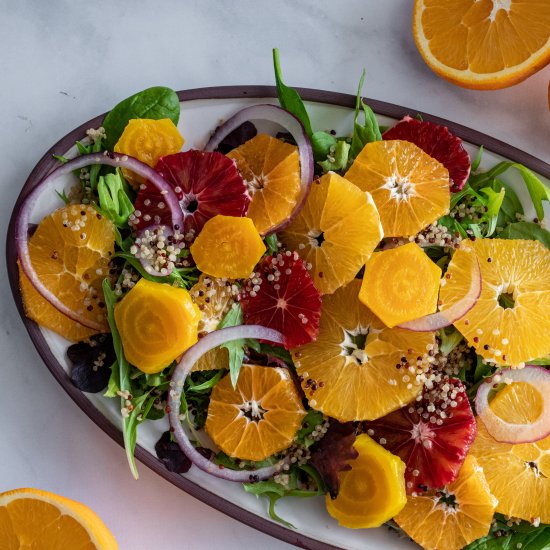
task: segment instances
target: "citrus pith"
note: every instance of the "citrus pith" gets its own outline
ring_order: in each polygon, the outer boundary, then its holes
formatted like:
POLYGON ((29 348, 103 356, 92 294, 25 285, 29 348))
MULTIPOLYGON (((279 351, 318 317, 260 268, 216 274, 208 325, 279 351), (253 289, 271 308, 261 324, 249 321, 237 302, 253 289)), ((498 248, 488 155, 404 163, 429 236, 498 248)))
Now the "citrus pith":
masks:
POLYGON ((370 194, 362 192, 359 188, 335 173, 329 172, 312 184, 312 188, 305 205, 291 225, 281 233, 281 238, 291 251, 295 249, 307 264, 311 264, 311 274, 316 288, 323 294, 329 294, 352 280, 376 247, 383 235, 378 214, 370 194))

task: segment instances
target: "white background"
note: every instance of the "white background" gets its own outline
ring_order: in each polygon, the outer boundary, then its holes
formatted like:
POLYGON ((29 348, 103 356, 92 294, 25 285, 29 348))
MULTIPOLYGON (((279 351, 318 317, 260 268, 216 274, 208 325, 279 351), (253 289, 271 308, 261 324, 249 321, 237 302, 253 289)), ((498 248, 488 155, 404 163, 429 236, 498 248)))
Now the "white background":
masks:
MULTIPOLYGON (((356 0, 352 1, 300 0, 228 0, 134 1, 0 0, 0 234, 5 235, 13 203, 33 166, 54 142, 83 122, 107 110, 124 97, 152 85, 167 85, 176 89, 235 84, 272 84, 271 47, 280 47, 285 80, 292 85, 354 93, 363 66, 367 69, 366 96, 416 108, 472 127, 510 143, 550 162, 550 117, 547 101, 549 68, 511 89, 489 92, 470 91, 453 86, 431 73, 417 52, 411 34, 412 0, 356 0)), ((0 300, 0 491, 28 485, 57 492, 90 505, 108 523, 123 550, 163 548, 237 549, 259 547, 265 550, 291 547, 248 528, 193 499, 141 465, 138 483, 131 478, 123 451, 81 412, 53 379, 32 346, 13 303, 4 269, 0 300)), ((0 245, 4 257, 4 237, 0 245)))

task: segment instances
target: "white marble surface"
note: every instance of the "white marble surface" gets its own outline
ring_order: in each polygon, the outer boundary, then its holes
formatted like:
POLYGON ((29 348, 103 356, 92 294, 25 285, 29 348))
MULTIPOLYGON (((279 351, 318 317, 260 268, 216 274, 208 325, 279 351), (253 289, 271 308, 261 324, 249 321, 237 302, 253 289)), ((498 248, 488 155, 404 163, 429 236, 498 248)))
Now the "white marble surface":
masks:
MULTIPOLYGON (((49 146, 80 123, 112 107, 119 100, 150 85, 163 84, 179 89, 216 85, 272 83, 271 47, 280 46, 286 81, 294 85, 354 93, 361 69, 367 67, 366 95, 430 112, 486 132, 550 162, 550 115, 547 104, 549 67, 522 84, 506 90, 485 93, 461 89, 438 78, 426 67, 417 52, 410 31, 412 0, 350 0, 338 2, 323 0, 193 0, 135 1, 0 0, 0 226, 4 236, 12 206, 28 173, 49 146)), ((104 518, 124 550, 198 548, 202 549, 260 547, 264 550, 290 548, 208 508, 141 466, 141 479, 134 483, 127 469, 124 453, 72 403, 48 372, 29 341, 12 300, 4 268, 1 294, 0 337, 1 366, 0 429, 0 491, 22 486, 34 486, 64 494, 88 504, 104 518)), ((1 239, 2 258, 5 247, 1 239)))

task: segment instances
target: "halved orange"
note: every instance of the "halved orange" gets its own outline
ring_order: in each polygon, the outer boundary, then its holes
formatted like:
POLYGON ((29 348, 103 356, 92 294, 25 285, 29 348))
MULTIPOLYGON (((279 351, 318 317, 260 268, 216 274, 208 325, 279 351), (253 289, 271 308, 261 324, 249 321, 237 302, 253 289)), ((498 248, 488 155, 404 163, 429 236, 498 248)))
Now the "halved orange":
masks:
POLYGON ((0 494, 0 537, 1 547, 7 550, 26 549, 47 550, 62 549, 95 550, 118 550, 118 544, 109 530, 99 517, 88 507, 80 503, 52 493, 35 489, 25 488, 10 491, 0 494))
POLYGON ((319 335, 317 341, 292 350, 293 359, 310 406, 342 422, 377 419, 412 401, 421 392, 423 384, 415 378, 426 370, 428 351, 434 347, 435 333, 421 333, 396 328, 390 330, 358 300, 361 282, 356 279, 331 295, 323 297, 319 335))
POLYGON ((446 273, 445 283, 440 292, 441 308, 453 303, 465 295, 470 284, 472 268, 476 255, 479 262, 483 281, 481 295, 471 310, 454 324, 479 355, 492 362, 499 364, 516 366, 529 360, 543 357, 550 353, 550 318, 548 314, 550 307, 550 251, 541 242, 526 240, 480 239, 470 243, 462 243, 461 248, 456 251, 446 273))
POLYGON ((245 460, 261 461, 289 447, 301 425, 305 413, 300 397, 290 374, 286 369, 275 367, 265 367, 257 365, 242 365, 236 388, 233 388, 229 374, 224 377, 214 388, 211 395, 205 429, 217 446, 229 456, 245 460))
POLYGON ((264 234, 288 218, 295 206, 300 193, 300 165, 297 147, 265 134, 260 134, 228 153, 228 157, 234 160, 241 175, 246 182, 252 198, 247 214, 253 221, 259 233, 264 234))
POLYGON ((550 3, 544 0, 438 0, 415 0, 413 20, 413 33, 417 47, 428 66, 443 78, 464 87, 478 89, 498 89, 518 83, 543 67, 550 62, 550 3))
POLYGON ((427 550, 460 550, 475 540, 488 534, 497 502, 490 489, 484 475, 484 471, 470 453, 466 458, 458 477, 454 482, 441 490, 409 497, 404 508, 394 519, 399 526, 416 542, 427 550))
MULTIPOLYGON (((82 317, 99 324, 101 330, 108 331, 105 305, 103 301, 102 280, 109 275, 109 263, 114 251, 114 227, 111 221, 104 217, 89 205, 69 205, 55 211, 44 218, 40 223, 29 241, 29 252, 32 264, 41 281, 51 291, 66 305, 82 317)), ((47 302, 34 289, 26 277, 20 276, 20 286, 26 315, 39 324, 56 332, 68 339, 76 341, 99 331, 90 330, 67 318, 47 302)))
POLYGON ((498 442, 490 435, 482 422, 478 420, 478 433, 470 452, 484 469, 485 475, 491 491, 498 500, 496 511, 506 515, 520 518, 533 523, 538 519, 542 523, 550 523, 550 436, 533 443, 512 444, 498 442))
POLYGON ((281 233, 281 238, 288 248, 297 252, 307 264, 311 264, 311 274, 316 288, 323 294, 329 294, 352 280, 369 257, 383 236, 378 213, 370 195, 337 174, 330 172, 312 184, 312 188, 305 205, 299 214, 286 230, 281 233))
POLYGON ((362 190, 370 193, 378 210, 385 237, 406 237, 414 235, 450 211, 450 192, 449 173, 443 165, 412 143, 401 140, 386 140, 368 143, 358 155, 345 176, 350 181, 362 190))

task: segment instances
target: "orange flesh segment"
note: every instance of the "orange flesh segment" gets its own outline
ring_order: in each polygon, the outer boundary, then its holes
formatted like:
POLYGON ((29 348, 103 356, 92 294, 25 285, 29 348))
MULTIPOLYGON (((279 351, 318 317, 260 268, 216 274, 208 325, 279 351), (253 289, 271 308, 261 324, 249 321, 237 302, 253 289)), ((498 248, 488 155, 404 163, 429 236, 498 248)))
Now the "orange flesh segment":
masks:
POLYGON ((305 413, 298 393, 290 375, 287 370, 280 368, 265 367, 257 365, 242 365, 235 390, 232 386, 230 376, 226 375, 214 388, 211 395, 205 429, 216 445, 229 456, 244 460, 261 461, 289 447, 301 425, 305 413))
POLYGON ((492 496, 482 468, 470 453, 466 458, 457 479, 446 488, 446 493, 454 497, 457 506, 448 505, 441 501, 436 493, 418 496, 409 496, 405 507, 394 519, 399 526, 416 542, 427 550, 459 550, 475 540, 488 534, 495 510, 496 499, 492 496))
POLYGON ((300 165, 297 147, 265 134, 260 134, 228 153, 228 157, 234 160, 241 175, 246 182, 252 197, 247 216, 251 218, 259 233, 264 234, 270 229, 287 219, 295 207, 300 191, 300 165))
MULTIPOLYGON (((114 227, 111 221, 103 217, 90 205, 70 205, 56 210, 42 220, 29 240, 29 253, 33 267, 43 284, 61 300, 64 304, 83 318, 99 323, 103 331, 108 331, 106 312, 101 284, 104 278, 109 276, 109 263, 114 251, 114 227)), ((50 329, 71 340, 78 340, 99 331, 88 329, 66 317, 49 304, 32 286, 27 278, 23 276, 19 279, 26 315, 42 326, 50 329)))
POLYGON ((513 382, 500 390, 490 402, 490 407, 495 414, 503 420, 509 423, 516 424, 528 424, 537 420, 543 412, 544 398, 534 385, 526 382, 513 382))
POLYGON ((500 88, 517 83, 546 65, 550 60, 550 4, 544 0, 455 0, 451 2, 444 0, 415 0, 413 31, 417 46, 428 65, 441 76, 457 84, 472 88, 489 89, 500 88))
POLYGON ((359 154, 345 176, 352 183, 371 194, 379 213, 385 237, 406 237, 414 235, 449 212, 450 203, 449 175, 446 168, 415 145, 409 142, 400 140, 387 140, 368 143, 359 154))

